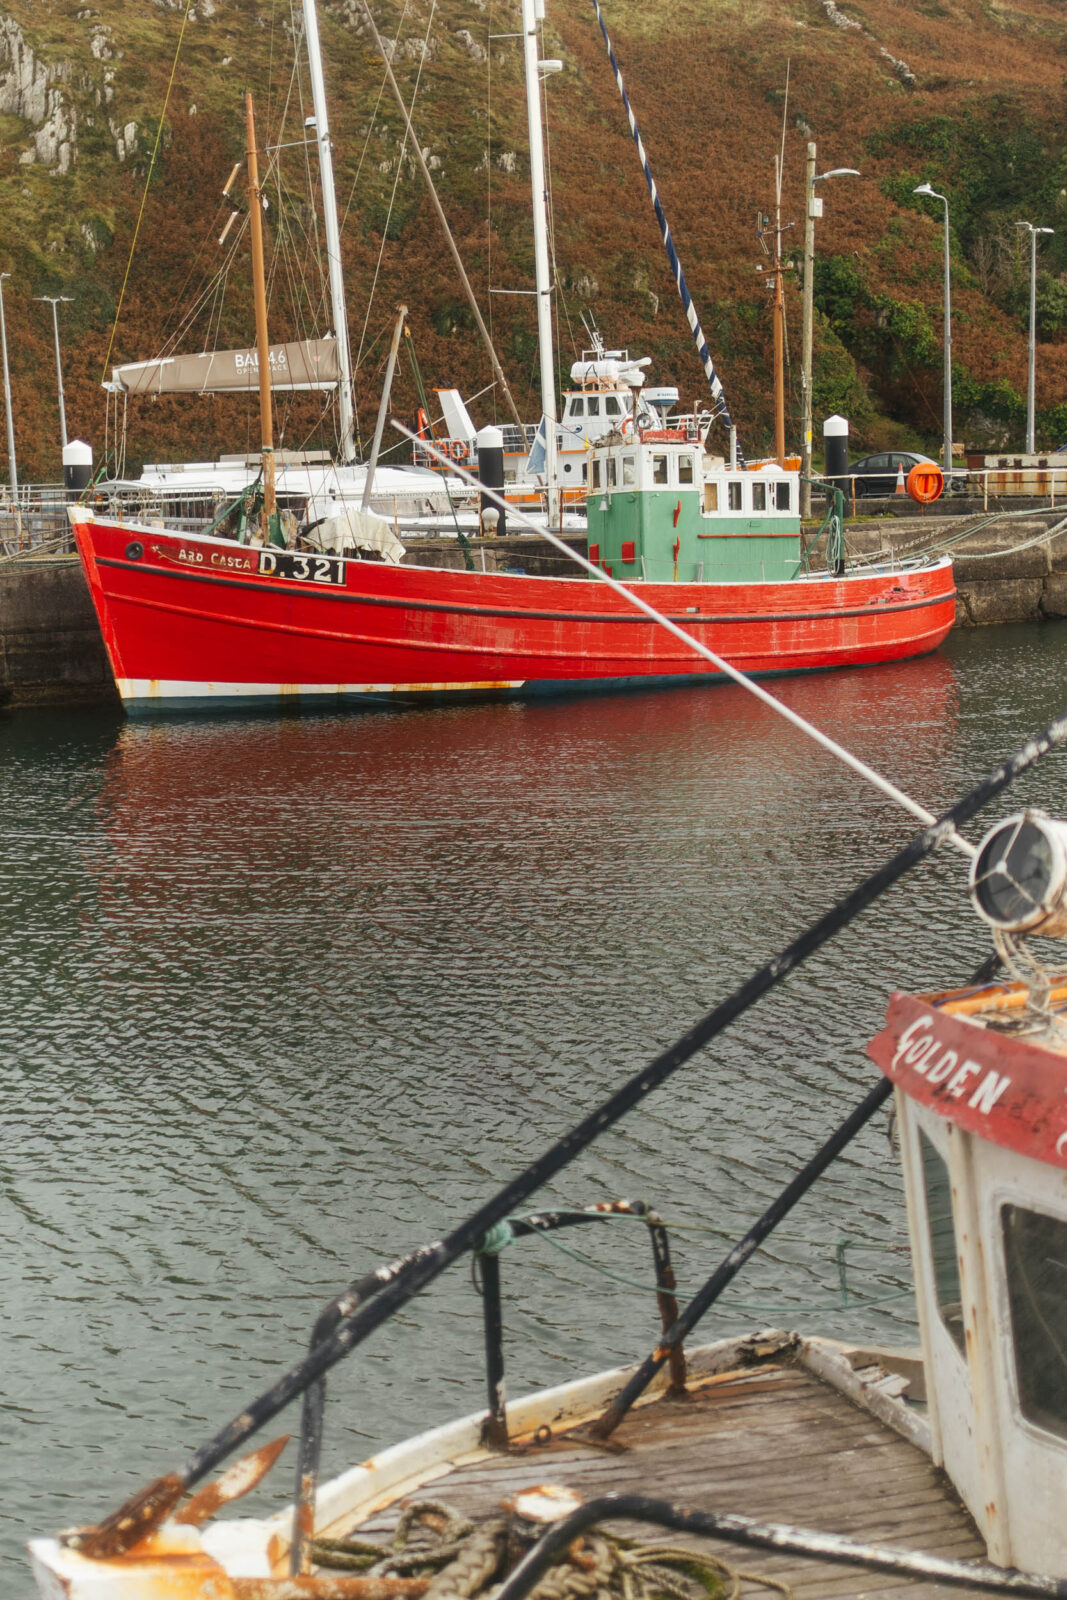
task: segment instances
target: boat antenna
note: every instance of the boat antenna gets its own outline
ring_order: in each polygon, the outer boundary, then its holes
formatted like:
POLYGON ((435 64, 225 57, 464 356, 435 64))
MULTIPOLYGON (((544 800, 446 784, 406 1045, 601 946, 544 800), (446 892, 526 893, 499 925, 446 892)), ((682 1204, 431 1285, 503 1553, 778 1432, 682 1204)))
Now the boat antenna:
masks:
MULTIPOLYGON (((715 407, 715 415, 721 418, 728 434, 734 426, 721 381, 718 376, 685 276, 663 208, 635 117, 598 0, 592 0, 593 5, 642 167, 661 235, 698 354, 710 387, 715 407)), ((738 445, 737 452, 738 465, 745 467, 744 458, 738 445)))
MULTIPOLYGON (((935 815, 909 796, 890 780, 763 688, 759 683, 654 607, 633 588, 627 586, 590 561, 562 539, 480 482, 474 475, 439 451, 431 441, 420 440, 420 447, 480 490, 485 498, 507 512, 509 524, 517 523, 544 538, 593 577, 613 590, 628 603, 658 623, 685 645, 859 775, 880 792, 927 826, 936 823, 935 815)), ((947 838, 960 852, 970 858, 975 856, 975 846, 953 830, 947 838)), ((391 426, 414 442, 417 435, 394 418, 391 426)))

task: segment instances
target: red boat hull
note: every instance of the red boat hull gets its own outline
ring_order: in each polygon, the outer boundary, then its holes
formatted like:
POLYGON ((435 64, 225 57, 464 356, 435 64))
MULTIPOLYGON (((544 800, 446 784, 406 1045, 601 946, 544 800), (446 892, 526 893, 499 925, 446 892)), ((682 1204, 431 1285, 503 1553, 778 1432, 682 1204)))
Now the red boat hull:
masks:
MULTIPOLYGON (((605 585, 582 579, 541 578, 348 560, 342 567, 307 557, 307 579, 269 575, 263 551, 226 541, 95 519, 80 509, 74 513, 76 537, 119 691, 129 711, 206 708, 290 701, 543 694, 699 681, 716 677, 707 662, 605 585), (317 581, 310 573, 329 569, 344 582, 317 581)), ((943 641, 955 619, 955 592, 950 560, 912 571, 821 577, 784 583, 636 585, 648 601, 724 658, 751 675, 802 672, 899 660, 931 651, 943 641)))

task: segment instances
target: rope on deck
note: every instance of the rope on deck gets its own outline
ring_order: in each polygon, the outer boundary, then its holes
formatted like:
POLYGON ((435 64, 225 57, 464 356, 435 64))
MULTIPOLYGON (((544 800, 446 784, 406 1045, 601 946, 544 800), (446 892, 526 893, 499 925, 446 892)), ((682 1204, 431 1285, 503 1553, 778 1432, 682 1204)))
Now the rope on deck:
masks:
MULTIPOLYGON (((544 1532, 544 1524, 531 1521, 505 1503, 505 1512, 476 1525, 444 1502, 426 1500, 405 1507, 389 1547, 356 1538, 316 1539, 310 1545, 311 1558, 318 1567, 360 1572, 370 1577, 430 1576, 424 1600, 490 1600, 502 1581, 544 1532), (413 1529, 421 1536, 416 1544, 408 1544, 413 1529)), ((792 1599, 792 1588, 776 1579, 736 1569, 714 1555, 685 1548, 643 1543, 595 1529, 572 1543, 532 1588, 527 1600, 737 1600, 743 1583, 760 1585, 792 1599)))

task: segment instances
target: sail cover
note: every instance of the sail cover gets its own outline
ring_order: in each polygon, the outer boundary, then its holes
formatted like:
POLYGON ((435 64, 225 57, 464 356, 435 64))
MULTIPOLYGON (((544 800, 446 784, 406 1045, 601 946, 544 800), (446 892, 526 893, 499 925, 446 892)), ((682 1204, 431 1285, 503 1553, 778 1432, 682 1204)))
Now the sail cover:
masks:
MULTIPOLYGON (((112 368, 113 387, 132 395, 253 392, 259 388, 259 365, 255 348, 182 355, 112 368)), ((325 390, 336 386, 339 376, 336 339, 328 338, 270 345, 271 390, 325 390)))

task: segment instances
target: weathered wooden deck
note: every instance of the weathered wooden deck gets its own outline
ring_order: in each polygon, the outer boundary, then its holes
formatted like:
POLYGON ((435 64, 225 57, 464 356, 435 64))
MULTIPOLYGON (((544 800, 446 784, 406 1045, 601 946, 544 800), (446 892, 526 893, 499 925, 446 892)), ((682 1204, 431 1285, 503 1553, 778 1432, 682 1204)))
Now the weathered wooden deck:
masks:
MULTIPOLYGON (((984 1545, 947 1480, 920 1450, 799 1365, 762 1366, 715 1380, 683 1401, 659 1400, 630 1415, 615 1436, 627 1449, 615 1454, 559 1436, 551 1447, 479 1460, 435 1478, 415 1497, 442 1500, 475 1519, 494 1513, 500 1501, 525 1486, 550 1482, 575 1488, 586 1499, 615 1490, 644 1494, 707 1510, 736 1513, 957 1559, 985 1558, 984 1545)), ((978 1591, 934 1585, 877 1572, 725 1543, 696 1541, 662 1530, 621 1524, 617 1527, 651 1542, 698 1543, 745 1572, 766 1574, 791 1585, 798 1600, 877 1595, 880 1600, 933 1600, 938 1597, 977 1595, 978 1591)), ((398 1508, 388 1508, 351 1530, 363 1537, 380 1538, 394 1527, 398 1508)), ((745 1583, 743 1596, 767 1594, 759 1584, 745 1583)))

